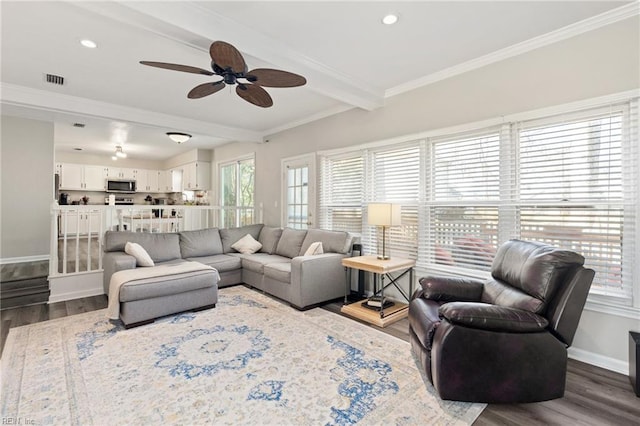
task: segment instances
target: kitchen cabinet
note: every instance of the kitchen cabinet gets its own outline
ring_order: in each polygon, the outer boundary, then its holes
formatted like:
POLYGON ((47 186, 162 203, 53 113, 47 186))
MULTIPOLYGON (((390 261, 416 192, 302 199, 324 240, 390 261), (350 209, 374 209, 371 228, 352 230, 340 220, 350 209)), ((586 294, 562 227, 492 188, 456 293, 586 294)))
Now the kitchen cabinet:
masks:
POLYGON ((103 166, 93 166, 69 163, 63 163, 59 165, 60 183, 60 189, 69 190, 105 191, 105 172, 103 166))
POLYGON ((194 163, 189 163, 183 166, 183 179, 182 186, 184 190, 208 190, 210 186, 211 174, 211 164, 207 162, 192 162, 194 163))
POLYGON ((170 176, 169 179, 169 183, 171 188, 171 192, 183 192, 183 168, 174 168, 169 171, 170 176))
POLYGON ((101 232, 101 212, 98 210, 91 211, 79 210, 66 210, 61 212, 60 217, 60 222, 59 227, 61 235, 65 235, 68 237, 77 235, 86 235, 90 233, 96 236, 101 232))
POLYGON ((158 172, 158 182, 159 192, 167 193, 169 192, 173 192, 172 187, 171 178, 171 174, 169 170, 162 170, 158 172))
POLYGON ((104 170, 106 170, 106 177, 112 179, 127 179, 136 180, 137 169, 128 168, 108 167, 104 170))
POLYGON ((160 171, 156 170, 147 170, 143 169, 141 170, 137 170, 136 177, 136 192, 149 192, 153 193, 164 192, 164 188, 160 188, 160 182, 159 177, 160 171))

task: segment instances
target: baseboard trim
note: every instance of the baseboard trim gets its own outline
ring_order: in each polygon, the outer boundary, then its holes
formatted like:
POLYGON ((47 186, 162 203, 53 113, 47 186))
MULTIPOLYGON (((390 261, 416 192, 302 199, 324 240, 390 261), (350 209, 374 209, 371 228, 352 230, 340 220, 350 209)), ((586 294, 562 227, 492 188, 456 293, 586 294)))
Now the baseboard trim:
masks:
POLYGON ((27 256, 22 257, 4 258, 0 258, 0 265, 10 264, 23 263, 41 261, 48 261, 50 257, 47 253, 47 255, 27 256))
POLYGON ((629 363, 613 358, 605 356, 581 349, 573 347, 568 349, 568 354, 569 358, 612 371, 625 375, 629 375, 629 363))

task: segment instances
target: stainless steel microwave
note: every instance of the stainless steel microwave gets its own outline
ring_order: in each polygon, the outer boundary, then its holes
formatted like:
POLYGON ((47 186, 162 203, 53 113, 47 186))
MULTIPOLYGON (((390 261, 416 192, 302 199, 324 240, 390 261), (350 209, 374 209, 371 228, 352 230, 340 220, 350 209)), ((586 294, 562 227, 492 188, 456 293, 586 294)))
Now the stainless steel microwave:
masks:
POLYGON ((106 187, 106 192, 119 193, 136 193, 136 181, 134 180, 109 179, 108 179, 107 178, 106 187))

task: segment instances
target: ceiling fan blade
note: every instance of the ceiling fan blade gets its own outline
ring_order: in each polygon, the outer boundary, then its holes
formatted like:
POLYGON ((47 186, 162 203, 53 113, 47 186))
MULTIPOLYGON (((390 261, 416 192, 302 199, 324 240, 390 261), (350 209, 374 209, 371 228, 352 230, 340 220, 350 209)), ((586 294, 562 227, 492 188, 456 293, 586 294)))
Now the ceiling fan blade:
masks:
POLYGON ((269 107, 273 105, 273 101, 271 97, 262 87, 252 84, 238 84, 236 87, 236 93, 242 98, 248 102, 261 107, 265 108, 269 107))
POLYGON ((296 87, 306 84, 306 79, 302 76, 290 72, 274 69, 261 68, 255 69, 247 73, 247 78, 254 84, 266 87, 296 87), (255 77, 255 81, 250 78, 255 77))
POLYGON ((201 98, 210 95, 219 91, 225 87, 225 83, 222 81, 218 81, 216 82, 211 82, 202 84, 195 87, 187 94, 188 98, 193 99, 201 98))
POLYGON ((199 68, 185 65, 176 64, 160 62, 144 61, 140 61, 141 64, 154 67, 172 70, 191 73, 206 75, 210 76, 215 75, 213 72, 199 68))
POLYGON ((247 67, 242 55, 235 47, 228 43, 221 41, 214 41, 210 47, 210 55, 214 63, 224 69, 231 68, 232 71, 236 73, 243 73, 247 71, 247 67))

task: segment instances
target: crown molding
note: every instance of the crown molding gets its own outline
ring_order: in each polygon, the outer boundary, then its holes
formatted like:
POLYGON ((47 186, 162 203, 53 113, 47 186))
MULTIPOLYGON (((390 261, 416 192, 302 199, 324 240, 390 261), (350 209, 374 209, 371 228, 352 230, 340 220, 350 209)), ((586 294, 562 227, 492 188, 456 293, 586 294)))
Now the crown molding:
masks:
POLYGON ((640 14, 640 2, 637 1, 578 22, 540 36, 522 42, 440 71, 389 89, 385 93, 385 98, 394 96, 480 68, 560 41, 636 16, 640 14))
POLYGON ((191 132, 209 135, 230 141, 257 142, 262 141, 262 134, 258 132, 225 126, 207 122, 115 104, 16 85, 4 83, 0 83, 0 102, 3 104, 29 108, 44 111, 72 114, 94 118, 118 120, 131 123, 162 128, 187 129, 191 132))

